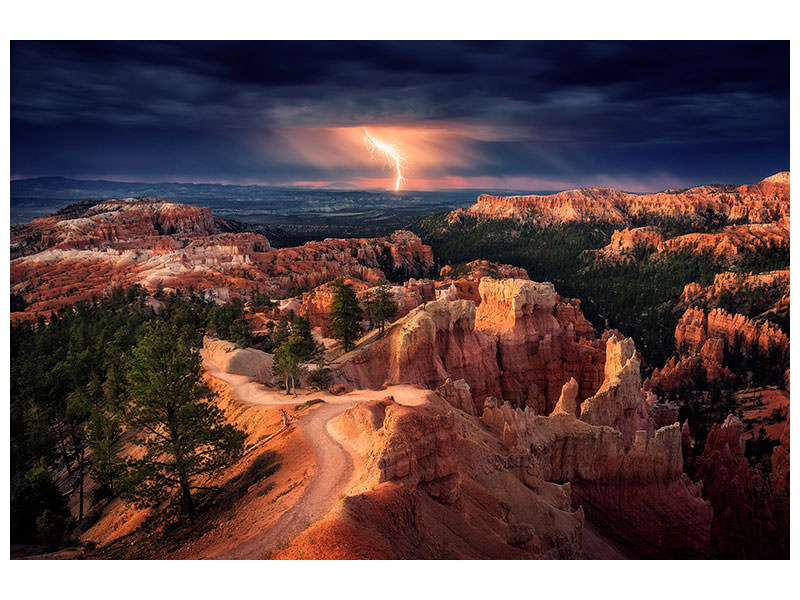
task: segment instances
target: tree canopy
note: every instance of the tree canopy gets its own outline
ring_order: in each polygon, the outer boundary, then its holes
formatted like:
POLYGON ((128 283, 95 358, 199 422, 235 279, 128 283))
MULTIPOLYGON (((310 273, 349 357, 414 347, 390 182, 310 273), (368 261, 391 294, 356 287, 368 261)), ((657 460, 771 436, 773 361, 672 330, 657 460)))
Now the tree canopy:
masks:
POLYGON ((275 350, 273 362, 273 375, 283 378, 285 391, 294 393, 297 380, 305 374, 301 364, 313 360, 321 355, 322 349, 314 340, 311 331, 310 323, 307 318, 300 316, 294 316, 291 325, 291 329, 285 341, 275 350))
POLYGON ((369 291, 367 299, 367 309, 371 323, 378 326, 382 336, 386 320, 390 319, 396 315, 398 310, 398 306, 391 292, 391 288, 389 284, 386 280, 382 280, 373 288, 369 291))
POLYGON ((203 486, 200 477, 211 474, 232 462, 242 453, 245 433, 226 423, 221 409, 212 403, 213 395, 203 379, 199 352, 187 347, 179 340, 175 326, 162 322, 145 325, 144 336, 130 353, 125 378, 125 390, 128 401, 125 411, 126 423, 137 432, 135 442, 144 449, 144 455, 137 459, 129 459, 128 496, 143 506, 152 506, 168 499, 179 505, 182 513, 192 522, 196 511, 191 491, 203 486))
POLYGON ((331 309, 330 332, 336 338, 341 339, 345 351, 348 351, 354 347, 354 342, 362 332, 360 323, 363 313, 352 285, 346 283, 340 278, 333 282, 335 293, 331 309))

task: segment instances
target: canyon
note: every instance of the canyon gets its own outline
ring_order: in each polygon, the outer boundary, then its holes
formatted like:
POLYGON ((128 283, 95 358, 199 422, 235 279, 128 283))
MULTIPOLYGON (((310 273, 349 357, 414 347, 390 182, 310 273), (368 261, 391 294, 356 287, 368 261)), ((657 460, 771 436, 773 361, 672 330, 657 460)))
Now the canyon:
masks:
MULTIPOLYGON (((460 264, 443 264, 418 234, 402 230, 377 238, 326 239, 277 250, 263 234, 237 231, 204 208, 147 198, 103 201, 13 227, 11 234, 11 290, 18 303, 11 322, 45 325, 62 308, 136 284, 157 313, 170 293, 191 291, 217 306, 240 298, 249 328, 260 334, 295 315, 307 317, 315 339, 325 345, 320 362, 330 372, 331 384, 313 391, 305 380, 319 365, 305 364, 298 395, 285 395, 274 383, 272 353, 201 335, 204 376, 228 422, 247 428, 246 454, 213 479, 221 491, 204 505, 204 522, 181 544, 160 545, 140 527, 147 515, 116 498, 98 504, 96 520, 79 533, 86 557, 340 559, 365 558, 455 559, 672 558, 747 558, 788 556, 789 474, 789 336, 774 317, 789 310, 789 268, 759 272, 723 271, 709 281, 687 283, 666 309, 675 311, 674 352, 663 364, 647 365, 634 339, 585 315, 582 300, 560 295, 552 282, 531 280, 528 269, 480 257, 460 264), (377 285, 385 285, 398 308, 383 332, 364 318, 355 347, 346 353, 330 331, 337 280, 352 287, 362 307, 377 285), (738 299, 767 286, 768 295, 731 313, 727 295, 738 299), (262 460, 278 458, 267 475, 253 476, 262 460), (266 307, 255 308, 255 293, 270 299, 266 307)), ((789 176, 787 172, 744 186, 707 186, 643 195, 591 187, 547 196, 501 197, 482 195, 473 207, 448 214, 451 225, 469 218, 510 220, 546 227, 606 221, 616 228, 605 245, 585 251, 591 262, 623 266, 647 256, 708 253, 722 258, 766 250, 789 242, 789 176), (661 225, 641 223, 651 219, 699 220, 716 218, 715 230, 668 236, 661 225)))
POLYGON ((221 303, 257 290, 280 297, 290 291, 310 288, 340 276, 353 276, 370 283, 386 277, 404 278, 429 275, 433 268, 433 253, 412 233, 400 230, 385 238, 326 240, 293 248, 273 249, 264 235, 249 233, 224 233, 225 222, 211 217, 210 210, 156 199, 106 201, 93 206, 78 216, 46 217, 12 229, 11 291, 22 298, 27 307, 11 318, 34 319, 77 301, 108 294, 111 289, 138 284, 151 291, 194 290, 221 303))

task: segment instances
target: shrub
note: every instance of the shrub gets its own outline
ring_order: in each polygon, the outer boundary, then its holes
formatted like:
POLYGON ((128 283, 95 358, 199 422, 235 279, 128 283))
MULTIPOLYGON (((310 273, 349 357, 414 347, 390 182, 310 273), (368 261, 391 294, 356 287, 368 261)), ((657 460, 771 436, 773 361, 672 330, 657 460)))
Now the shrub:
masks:
POLYGON ((60 547, 64 539, 67 529, 67 520, 61 515, 49 509, 45 509, 36 519, 37 540, 41 543, 44 551, 54 551, 60 547))
POLYGON ((333 378, 331 371, 325 367, 321 367, 309 373, 307 377, 307 385, 314 390, 327 390, 330 386, 332 384, 333 378))

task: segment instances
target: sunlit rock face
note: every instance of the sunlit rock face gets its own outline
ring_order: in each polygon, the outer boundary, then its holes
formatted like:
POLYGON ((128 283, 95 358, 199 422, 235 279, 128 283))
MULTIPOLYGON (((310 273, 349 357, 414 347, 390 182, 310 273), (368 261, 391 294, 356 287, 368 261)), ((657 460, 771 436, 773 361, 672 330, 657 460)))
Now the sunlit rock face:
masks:
POLYGON ((502 398, 521 408, 531 406, 537 414, 549 414, 553 409, 561 393, 562 386, 572 377, 579 385, 579 395, 582 400, 592 394, 602 382, 602 366, 604 359, 604 342, 595 338, 594 332, 579 310, 579 303, 559 298, 551 284, 515 279, 497 280, 483 277, 480 284, 481 303, 478 308, 476 326, 497 341, 498 364, 502 372, 502 398))
POLYGON ((83 299, 107 294, 114 288, 139 284, 150 290, 193 289, 213 300, 226 301, 234 297, 245 297, 254 290, 280 296, 293 289, 309 289, 340 276, 355 278, 370 284, 387 277, 423 277, 432 274, 434 262, 431 249, 411 232, 399 231, 382 238, 337 240, 330 239, 293 248, 274 249, 263 235, 252 233, 231 233, 229 224, 211 216, 210 209, 179 204, 157 199, 127 199, 102 202, 80 212, 43 218, 12 229, 11 287, 29 305, 24 313, 15 314, 14 318, 32 318, 83 299))
POLYGON ((790 302, 789 286, 790 278, 790 269, 785 269, 758 273, 742 273, 728 271, 716 274, 712 283, 704 286, 696 282, 686 284, 675 308, 684 309, 697 305, 713 307, 723 295, 737 296, 746 293, 753 288, 772 286, 780 290, 780 294, 776 296, 776 302, 768 309, 772 312, 777 312, 783 310, 788 310, 790 302))
POLYGON ((314 543, 318 539, 332 540, 336 558, 368 557, 461 559, 465 558, 544 559, 577 558, 582 550, 584 510, 572 507, 570 485, 544 481, 530 470, 511 467, 496 437, 474 417, 455 409, 436 394, 422 390, 414 406, 400 405, 390 396, 378 401, 364 402, 346 411, 331 426, 346 444, 357 452, 362 466, 345 496, 326 518, 293 541, 281 557, 331 557, 329 550, 314 543))
POLYGON ((779 328, 768 321, 757 323, 741 314, 731 314, 721 309, 706 311, 699 308, 689 308, 684 312, 675 329, 676 355, 670 358, 663 367, 656 369, 645 384, 645 388, 664 392, 678 388, 683 384, 697 378, 699 372, 707 381, 717 381, 734 375, 723 363, 725 353, 739 352, 754 353, 773 357, 779 364, 788 363, 790 340, 779 328))
POLYGON ((560 409, 550 416, 536 416, 529 408, 523 411, 507 403, 496 407, 487 406, 481 417, 484 424, 502 439, 503 446, 509 453, 509 462, 534 472, 545 481, 570 482, 575 505, 580 505, 593 522, 602 524, 604 530, 625 541, 644 556, 661 557, 677 556, 696 557, 707 556, 709 549, 712 513, 710 505, 701 498, 700 490, 683 472, 680 426, 676 423, 652 432, 639 430, 630 444, 626 444, 620 431, 606 425, 591 425, 560 409))
POLYGON ((579 312, 579 304, 559 298, 551 284, 518 279, 497 280, 484 277, 479 283, 480 301, 477 309, 473 301, 442 299, 422 305, 394 324, 383 338, 341 358, 339 372, 343 381, 356 387, 379 387, 386 383, 413 383, 434 389, 446 381, 463 379, 468 384, 477 411, 482 409, 485 399, 491 396, 506 400, 522 408, 530 406, 539 414, 549 414, 557 404, 563 386, 571 377, 577 381, 581 401, 593 394, 602 382, 605 357, 605 339, 596 339, 590 325, 579 312))
MULTIPOLYGON (((495 436, 504 456, 497 458, 523 480, 570 483, 573 503, 589 513, 593 521, 646 556, 708 556, 710 549, 712 511, 699 489, 683 472, 683 437, 680 425, 674 421, 657 428, 651 409, 652 397, 642 391, 639 358, 633 341, 611 332, 599 339, 583 340, 583 344, 594 352, 582 372, 579 361, 568 362, 577 345, 574 328, 575 306, 562 310, 562 320, 555 317, 559 300, 552 285, 524 280, 496 280, 484 277, 480 283, 481 302, 476 310, 473 302, 440 300, 418 308, 392 326, 386 336, 344 356, 337 366, 338 377, 354 386, 378 387, 386 383, 414 383, 437 392, 439 398, 466 419, 479 414, 480 422, 495 436), (549 390, 551 382, 556 390, 552 402, 543 394, 519 400, 519 389, 549 390), (575 374, 591 374, 580 383, 575 374), (559 368, 547 369, 550 358, 559 368)), ((661 410, 657 415, 661 423, 677 413, 661 410)))
POLYGON ((789 217, 789 172, 776 174, 754 185, 730 186, 699 186, 683 190, 669 190, 653 194, 635 194, 607 188, 590 188, 571 190, 549 195, 511 196, 506 197, 486 195, 479 196, 477 203, 467 209, 460 209, 450 214, 450 221, 458 220, 467 215, 483 219, 509 219, 548 226, 558 224, 576 222, 604 222, 630 225, 635 219, 644 217, 699 218, 712 214, 730 222, 767 223, 789 217))
POLYGON ((641 388, 640 362, 632 339, 620 339, 613 336, 607 340, 606 350, 605 377, 602 385, 595 395, 581 403, 580 419, 594 425, 608 425, 621 432, 623 445, 629 447, 639 431, 653 433, 654 429, 641 388))
POLYGON ((172 235, 208 235, 221 232, 211 214, 210 208, 186 205, 153 198, 108 200, 90 207, 78 216, 70 217, 57 215, 37 219, 28 224, 12 228, 12 256, 30 254, 49 248, 55 248, 64 250, 101 249, 123 243, 134 245, 138 242, 144 245, 149 238, 172 235))
POLYGON ((449 379, 466 381, 476 402, 481 402, 488 395, 499 395, 499 369, 497 363, 495 341, 489 336, 475 329, 475 306, 473 302, 464 300, 449 301, 437 300, 416 308, 404 318, 397 321, 388 329, 384 337, 345 355, 337 362, 339 377, 345 382, 356 387, 378 388, 385 384, 410 383, 433 389, 443 384, 449 379))

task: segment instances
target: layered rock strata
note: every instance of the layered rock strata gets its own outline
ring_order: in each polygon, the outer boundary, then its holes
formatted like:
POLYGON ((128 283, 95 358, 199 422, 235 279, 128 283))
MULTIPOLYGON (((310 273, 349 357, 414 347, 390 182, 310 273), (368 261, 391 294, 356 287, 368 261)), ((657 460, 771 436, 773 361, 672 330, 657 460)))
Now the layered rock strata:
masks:
POLYGON ((753 185, 729 186, 699 186, 683 190, 669 190, 653 194, 637 194, 606 188, 590 188, 570 190, 549 195, 539 195, 500 197, 484 194, 478 197, 477 203, 467 209, 460 209, 451 213, 449 219, 454 222, 468 215, 482 219, 510 219, 547 226, 573 222, 606 222, 627 225, 644 218, 663 217, 678 219, 702 219, 712 215, 731 222, 765 223, 774 222, 789 216, 789 172, 773 176, 753 185))

